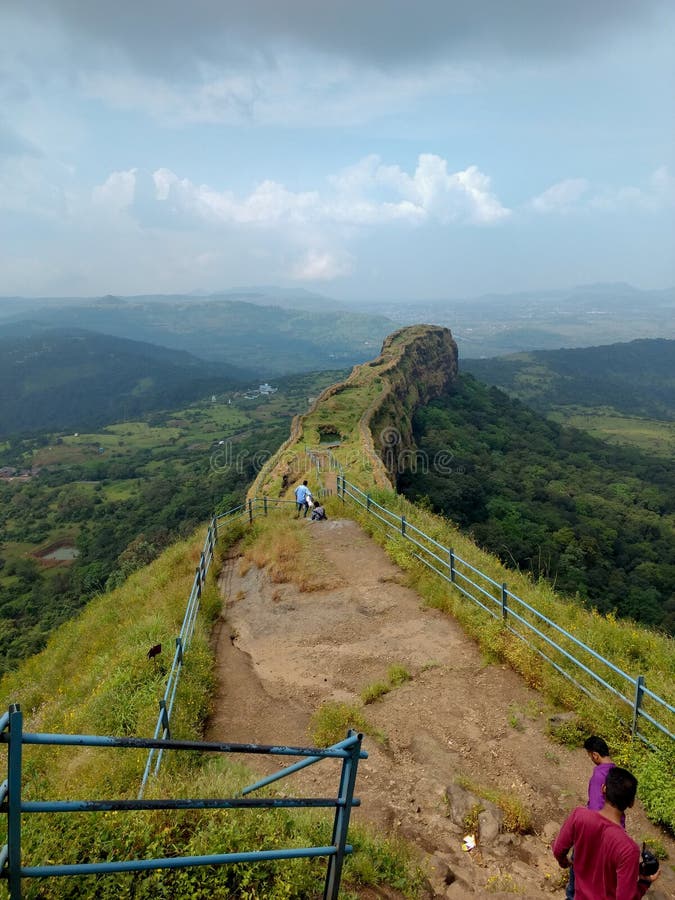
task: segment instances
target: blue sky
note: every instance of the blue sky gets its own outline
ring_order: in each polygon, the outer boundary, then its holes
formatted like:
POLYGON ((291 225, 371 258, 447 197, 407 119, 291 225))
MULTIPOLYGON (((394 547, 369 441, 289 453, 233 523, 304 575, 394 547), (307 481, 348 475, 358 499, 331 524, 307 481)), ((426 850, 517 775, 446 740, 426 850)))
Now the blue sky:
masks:
POLYGON ((25 0, 0 7, 0 295, 82 295, 204 291, 259 284, 302 287, 344 299, 442 299, 487 293, 556 288, 598 281, 626 281, 648 289, 675 285, 675 128, 673 120, 675 7, 669 0, 416 0, 342 0, 338 3, 315 0, 135 0, 107 4, 78 0, 25 0))

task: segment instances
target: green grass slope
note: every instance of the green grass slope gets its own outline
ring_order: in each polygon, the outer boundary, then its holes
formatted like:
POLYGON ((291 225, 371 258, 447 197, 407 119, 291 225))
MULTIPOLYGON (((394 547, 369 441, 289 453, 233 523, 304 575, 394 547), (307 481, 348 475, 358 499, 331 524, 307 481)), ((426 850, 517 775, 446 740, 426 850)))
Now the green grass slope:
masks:
MULTIPOLYGON (((177 543, 115 591, 95 598, 78 617, 53 632, 45 649, 0 680, 0 710, 17 701, 23 709, 26 731, 97 734, 151 737, 168 666, 183 617, 204 537, 201 529, 193 538, 177 543), (159 665, 146 659, 149 647, 162 643, 159 665)), ((163 811, 136 813, 105 812, 23 817, 22 854, 25 865, 190 855, 330 844, 332 821, 330 814, 304 814, 294 811, 163 811)), ((320 893, 325 873, 325 859, 118 875, 34 880, 25 883, 24 898, 104 898, 108 900, 148 900, 158 898, 264 898, 268 900, 305 900, 320 893)), ((24 800, 136 798, 145 764, 146 751, 31 746, 24 750, 22 789, 24 800)), ((204 591, 196 630, 186 656, 172 720, 172 738, 198 740, 210 708, 213 683, 213 660, 208 638, 222 601, 214 582, 219 568, 217 558, 204 591)), ((145 797, 232 797, 254 779, 241 763, 221 756, 166 753, 159 779, 150 783, 145 797)), ((358 886, 394 883, 409 897, 416 896, 422 879, 401 843, 373 837, 361 829, 350 830, 350 840, 358 851, 345 868, 345 899, 358 886)), ((5 817, 0 817, 0 847, 6 840, 5 817)))

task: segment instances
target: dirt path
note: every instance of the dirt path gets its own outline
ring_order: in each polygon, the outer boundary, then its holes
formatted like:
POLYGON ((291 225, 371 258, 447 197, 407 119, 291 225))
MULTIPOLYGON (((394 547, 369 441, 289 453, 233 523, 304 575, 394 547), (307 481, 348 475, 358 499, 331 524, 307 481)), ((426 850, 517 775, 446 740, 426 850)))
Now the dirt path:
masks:
MULTIPOLYGON (((294 584, 271 584, 264 570, 251 568, 241 577, 236 558, 227 562, 221 581, 225 605, 217 636, 218 684, 216 711, 208 729, 207 739, 307 745, 310 715, 326 699, 359 704, 361 689, 385 678, 389 665, 405 665, 413 679, 364 708, 365 718, 388 737, 386 747, 367 735, 364 745, 370 758, 360 764, 357 789, 363 805, 354 814, 354 821, 366 821, 387 832, 397 832, 418 846, 428 860, 433 897, 508 896, 542 897, 552 892, 562 897, 561 873, 547 848, 569 809, 584 801, 590 765, 584 751, 571 751, 554 743, 544 734, 548 714, 541 697, 507 667, 486 664, 475 645, 449 616, 426 607, 382 549, 351 520, 304 523, 340 586, 328 591, 301 593, 294 584), (503 790, 519 798, 532 811, 536 833, 522 837, 496 833, 496 821, 485 821, 479 849, 469 854, 462 850, 461 810, 452 816, 445 789, 463 777, 483 787, 503 790)), ((334 794, 338 775, 324 763, 306 770, 289 790, 334 794)), ((638 840, 657 833, 637 809, 629 816, 629 831, 638 840)), ((649 896, 657 900, 675 896, 675 878, 669 870, 649 896)), ((256 759, 258 771, 271 771, 278 767, 256 759)))

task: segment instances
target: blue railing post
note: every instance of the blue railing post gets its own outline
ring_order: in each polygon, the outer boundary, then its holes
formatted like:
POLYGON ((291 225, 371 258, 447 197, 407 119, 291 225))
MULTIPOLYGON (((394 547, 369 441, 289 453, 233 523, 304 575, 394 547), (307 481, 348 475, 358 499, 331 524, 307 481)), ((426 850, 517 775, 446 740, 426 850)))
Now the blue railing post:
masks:
POLYGON ((266 494, 263 499, 263 503, 264 515, 267 516, 268 512, 268 499, 266 494))
POLYGON ((170 730, 170 725, 168 713, 166 705, 166 701, 163 699, 159 700, 160 713, 162 721, 162 726, 166 737, 169 738, 171 737, 170 730))
POLYGON ((367 511, 370 511, 371 501, 371 499, 370 494, 367 494, 366 499, 366 507, 367 511))
POLYGON ((507 585, 504 581, 501 586, 501 607, 502 619, 506 621, 508 617, 508 602, 507 585))
POLYGON ((195 581, 197 593, 197 596, 200 600, 201 596, 201 577, 200 568, 196 566, 195 573, 195 581))
POLYGON ((219 540, 218 539, 218 523, 217 516, 214 516, 212 522, 212 527, 215 541, 219 540))
POLYGON ((344 859, 350 815, 353 801, 354 789, 363 735, 350 729, 347 737, 354 736, 356 740, 349 749, 349 755, 343 759, 342 771, 338 796, 339 803, 336 808, 332 839, 332 844, 337 852, 329 858, 324 891, 323 900, 338 900, 341 876, 344 859))
POLYGON ((404 537, 406 533, 406 520, 405 515, 401 515, 401 533, 404 537))
POLYGON ((18 704, 12 704, 9 708, 8 751, 8 821, 7 825, 8 839, 8 877, 9 895, 12 900, 21 900, 21 779, 22 757, 22 713, 18 704))
POLYGON ((449 557, 450 579, 453 584, 455 583, 455 560, 453 548, 448 551, 449 557))
POLYGON ((199 571, 201 582, 204 583, 206 578, 205 557, 203 552, 201 552, 200 557, 199 571))
POLYGON ((253 504, 251 499, 249 499, 248 502, 248 512, 249 524, 252 524, 253 520, 253 504))
POLYGON ((635 696, 633 712, 632 731, 631 730, 632 736, 635 736, 638 728, 638 722, 645 684, 644 676, 640 675, 635 679, 635 696))

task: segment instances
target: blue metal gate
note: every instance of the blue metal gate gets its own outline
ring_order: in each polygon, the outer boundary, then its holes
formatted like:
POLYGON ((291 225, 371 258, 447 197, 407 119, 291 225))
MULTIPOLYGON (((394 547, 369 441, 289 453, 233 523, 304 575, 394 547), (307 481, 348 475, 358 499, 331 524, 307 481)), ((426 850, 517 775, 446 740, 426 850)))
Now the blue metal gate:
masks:
POLYGON ((7 814, 7 842, 0 850, 0 877, 8 882, 10 900, 20 900, 22 893, 22 879, 116 873, 201 866, 219 866, 236 863, 321 857, 328 857, 323 900, 337 900, 345 855, 353 852, 347 838, 351 809, 361 803, 353 795, 359 760, 368 757, 361 748, 362 734, 350 730, 346 739, 328 748, 314 748, 136 738, 126 738, 73 734, 30 733, 23 731, 23 715, 18 705, 13 705, 0 719, 0 743, 8 746, 7 778, 0 786, 0 813, 7 814), (63 865, 22 865, 21 836, 21 815, 110 811, 213 809, 258 809, 263 808, 331 808, 335 809, 331 845, 325 846, 281 849, 194 856, 123 860, 63 865), (22 797, 22 770, 23 748, 29 745, 75 746, 82 747, 152 749, 158 751, 191 751, 301 757, 298 761, 243 789, 237 797, 195 799, 24 801, 22 797), (247 798, 247 794, 324 759, 342 760, 338 792, 335 797, 280 798, 275 797, 247 798))

